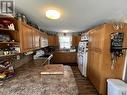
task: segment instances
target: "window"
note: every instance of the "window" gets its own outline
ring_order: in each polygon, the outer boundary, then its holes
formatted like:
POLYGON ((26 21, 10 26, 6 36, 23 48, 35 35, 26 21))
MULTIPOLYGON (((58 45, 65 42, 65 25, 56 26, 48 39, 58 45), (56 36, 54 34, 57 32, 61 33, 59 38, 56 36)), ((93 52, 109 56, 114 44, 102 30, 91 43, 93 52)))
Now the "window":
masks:
POLYGON ((72 44, 72 36, 59 36, 60 48, 61 49, 70 49, 72 44))

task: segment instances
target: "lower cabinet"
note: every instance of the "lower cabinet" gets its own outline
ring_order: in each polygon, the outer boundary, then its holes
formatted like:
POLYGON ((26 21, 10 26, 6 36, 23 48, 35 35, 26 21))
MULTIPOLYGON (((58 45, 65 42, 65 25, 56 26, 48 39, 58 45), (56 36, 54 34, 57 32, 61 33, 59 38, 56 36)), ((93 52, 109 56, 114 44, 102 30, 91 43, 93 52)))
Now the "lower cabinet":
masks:
POLYGON ((119 58, 118 59, 117 63, 115 65, 114 69, 111 69, 112 63, 111 56, 110 52, 101 51, 93 50, 89 50, 88 53, 88 77, 91 82, 95 87, 99 93, 99 95, 107 95, 107 79, 112 78, 114 78, 121 79, 123 74, 124 62, 125 58, 125 54, 119 58))
MULTIPOLYGON (((100 89, 100 74, 101 76, 100 72, 100 67, 102 63, 103 65, 102 60, 102 54, 100 52, 92 51, 93 50, 89 51, 89 55, 88 64, 89 62, 88 67, 88 77, 93 84, 99 92, 100 89)), ((101 72, 102 74, 103 72, 104 71, 101 72)))
POLYGON ((63 64, 67 63, 68 64, 72 64, 77 62, 77 53, 75 52, 66 52, 62 51, 64 52, 60 51, 57 51, 53 53, 53 63, 59 63, 63 64))

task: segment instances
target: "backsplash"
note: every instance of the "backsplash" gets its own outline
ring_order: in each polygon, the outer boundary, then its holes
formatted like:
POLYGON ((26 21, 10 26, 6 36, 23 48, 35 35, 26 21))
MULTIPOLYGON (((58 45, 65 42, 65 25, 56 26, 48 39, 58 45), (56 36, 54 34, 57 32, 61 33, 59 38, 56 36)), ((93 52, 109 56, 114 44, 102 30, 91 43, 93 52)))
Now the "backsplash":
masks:
POLYGON ((13 64, 13 65, 15 69, 22 66, 22 65, 27 63, 31 61, 33 58, 33 56, 31 55, 25 56, 27 55, 21 55, 20 58, 22 59, 18 60, 15 59, 12 64, 13 64))

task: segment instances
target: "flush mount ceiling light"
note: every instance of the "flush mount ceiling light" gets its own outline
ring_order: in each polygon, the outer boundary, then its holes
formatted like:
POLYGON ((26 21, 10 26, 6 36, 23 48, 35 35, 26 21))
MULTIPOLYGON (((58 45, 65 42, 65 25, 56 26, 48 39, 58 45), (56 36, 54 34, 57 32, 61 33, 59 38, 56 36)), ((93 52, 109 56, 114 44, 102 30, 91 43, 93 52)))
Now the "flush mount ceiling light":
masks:
POLYGON ((47 10, 46 13, 46 17, 49 19, 59 19, 60 17, 60 12, 59 12, 56 10, 47 10))
POLYGON ((70 31, 68 30, 64 30, 61 32, 67 33, 70 31))

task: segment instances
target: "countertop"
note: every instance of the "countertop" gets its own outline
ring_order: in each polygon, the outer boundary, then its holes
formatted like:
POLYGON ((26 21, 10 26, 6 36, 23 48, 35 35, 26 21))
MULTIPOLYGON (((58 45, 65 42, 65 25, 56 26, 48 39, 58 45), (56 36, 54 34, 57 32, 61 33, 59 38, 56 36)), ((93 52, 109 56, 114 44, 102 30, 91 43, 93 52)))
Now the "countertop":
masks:
POLYGON ((57 52, 68 53, 76 53, 76 51, 64 50, 56 50, 58 51, 54 51, 57 52))
POLYGON ((16 70, 16 77, 6 81, 5 82, 3 86, 0 86, 0 95, 78 95, 78 89, 75 81, 74 76, 70 67, 68 66, 64 66, 64 75, 41 75, 40 73, 43 69, 42 70, 42 65, 37 63, 30 62, 30 63, 24 65, 16 70))

